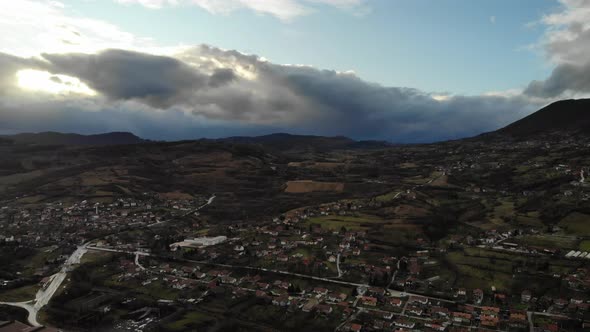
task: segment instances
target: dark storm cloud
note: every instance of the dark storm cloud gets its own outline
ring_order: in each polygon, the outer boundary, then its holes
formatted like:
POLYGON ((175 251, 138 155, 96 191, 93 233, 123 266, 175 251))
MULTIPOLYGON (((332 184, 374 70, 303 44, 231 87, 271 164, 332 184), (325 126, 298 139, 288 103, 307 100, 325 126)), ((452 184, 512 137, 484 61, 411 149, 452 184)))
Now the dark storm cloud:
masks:
POLYGON ((43 54, 43 58, 49 62, 49 67, 52 71, 76 77, 84 81, 93 89, 115 100, 121 100, 136 99, 141 100, 154 107, 165 108, 173 106, 186 101, 188 95, 211 84, 213 86, 219 86, 232 81, 232 70, 216 72, 210 77, 174 58, 121 50, 108 50, 95 55, 89 54, 43 54))
POLYGON ((590 60, 588 56, 590 52, 590 2, 585 0, 559 0, 562 6, 560 10, 543 18, 542 22, 547 28, 540 45, 544 49, 547 58, 556 65, 550 76, 546 79, 531 82, 524 92, 528 96, 557 99, 562 98, 568 98, 572 96, 588 96, 590 92, 590 60))
MULTIPOLYGON (((186 134, 186 138, 205 136, 223 136, 246 132, 263 134, 278 130, 299 133, 327 135, 343 135, 366 139, 386 139, 401 142, 421 142, 469 136, 501 127, 531 112, 535 107, 523 96, 511 97, 489 96, 455 96, 436 101, 430 94, 416 89, 400 87, 387 87, 362 80, 356 74, 317 69, 306 66, 294 66, 274 64, 254 56, 207 46, 199 46, 172 57, 120 50, 109 50, 96 54, 43 54, 41 67, 54 75, 64 74, 78 78, 100 94, 95 97, 61 98, 50 103, 37 100, 28 101, 27 96, 10 96, 12 100, 20 98, 22 108, 28 109, 28 113, 16 114, 0 113, 5 122, 19 128, 45 126, 52 127, 46 129, 77 131, 96 132, 98 128, 122 130, 126 127, 148 138, 178 138, 178 133, 186 134)), ((24 68, 32 61, 14 57, 4 62, 15 63, 11 68, 24 68)))
POLYGON ((557 66, 552 72, 549 78, 543 81, 534 81, 530 83, 524 93, 533 97, 551 98, 558 97, 567 92, 580 93, 590 93, 590 62, 583 65, 569 64, 562 64, 557 66))

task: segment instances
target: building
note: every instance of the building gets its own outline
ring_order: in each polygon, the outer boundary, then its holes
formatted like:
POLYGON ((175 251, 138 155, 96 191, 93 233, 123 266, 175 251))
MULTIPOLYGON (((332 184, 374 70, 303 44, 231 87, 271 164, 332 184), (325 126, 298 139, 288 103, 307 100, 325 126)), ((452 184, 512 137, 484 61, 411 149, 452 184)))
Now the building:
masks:
POLYGON ((184 241, 171 244, 170 246, 171 250, 175 250, 181 247, 195 248, 211 246, 219 244, 225 242, 228 238, 225 236, 218 236, 214 237, 204 237, 189 239, 185 239, 184 241))

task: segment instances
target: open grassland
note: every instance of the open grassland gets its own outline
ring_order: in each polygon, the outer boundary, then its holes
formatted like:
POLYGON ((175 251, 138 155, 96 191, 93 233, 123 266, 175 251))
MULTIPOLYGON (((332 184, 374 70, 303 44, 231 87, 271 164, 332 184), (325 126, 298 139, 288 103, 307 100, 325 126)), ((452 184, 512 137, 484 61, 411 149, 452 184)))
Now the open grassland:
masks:
POLYGON ((0 301, 5 302, 20 302, 32 300, 35 298, 36 294, 39 289, 39 285, 29 285, 21 287, 4 291, 0 291, 0 301))
POLYGON ((550 248, 559 249, 573 249, 577 248, 577 242, 576 237, 572 236, 556 235, 528 235, 516 239, 512 242, 520 243, 521 244, 530 246, 550 248))
POLYGON ((584 251, 590 251, 590 240, 584 240, 580 242, 579 246, 579 250, 584 251))
POLYGON ((334 231, 338 231, 342 229, 342 226, 348 230, 365 230, 372 227, 376 224, 382 224, 387 222, 379 217, 372 215, 360 214, 357 216, 335 216, 337 215, 323 216, 310 218, 307 220, 307 224, 316 224, 321 225, 322 228, 334 231))
POLYGON ((200 325, 212 320, 212 318, 208 315, 204 313, 196 311, 187 312, 179 319, 171 323, 164 325, 164 329, 172 331, 185 331, 190 330, 194 328, 198 325, 200 325))
POLYGON ((586 214, 575 212, 573 212, 561 220, 558 225, 564 229, 568 233, 575 234, 579 236, 590 236, 590 216, 586 214))

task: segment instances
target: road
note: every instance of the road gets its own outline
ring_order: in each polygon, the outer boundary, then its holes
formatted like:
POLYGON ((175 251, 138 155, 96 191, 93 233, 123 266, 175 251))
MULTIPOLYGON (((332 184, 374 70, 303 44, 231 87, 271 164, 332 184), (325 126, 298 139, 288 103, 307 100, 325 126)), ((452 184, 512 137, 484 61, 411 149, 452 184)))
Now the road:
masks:
POLYGON ((337 261, 336 261, 338 276, 337 278, 341 278, 343 274, 340 268, 340 261, 341 255, 339 252, 337 256, 337 261))
POLYGON ((135 254, 135 265, 142 270, 146 270, 144 266, 141 265, 139 261, 140 254, 141 253, 137 252, 135 254))
MULTIPOLYGON (((179 217, 185 217, 196 212, 209 205, 213 202, 216 197, 216 196, 214 193, 207 201, 206 203, 194 209, 189 211, 179 217)), ((153 227, 161 225, 168 222, 173 219, 170 219, 166 220, 160 221, 158 222, 147 226, 149 227, 153 227)))
POLYGON ((395 281, 395 279, 400 269, 400 264, 402 259, 405 259, 405 257, 402 257, 402 258, 398 260, 396 266, 396 270, 393 274, 390 282, 386 288, 389 292, 391 286, 392 286, 395 281))
MULTIPOLYGON (((264 272, 283 275, 318 281, 335 284, 357 287, 365 287, 367 288, 374 287, 368 284, 357 283, 339 280, 335 280, 330 278, 319 277, 303 274, 271 269, 248 266, 233 265, 229 264, 213 263, 205 261, 200 261, 185 259, 177 259, 189 263, 190 263, 220 267, 231 269, 238 269, 255 271, 264 272)), ((447 299, 439 298, 425 295, 406 292, 402 292, 394 290, 388 290, 390 295, 395 297, 416 296, 428 298, 428 299, 437 301, 452 302, 447 299)), ((131 255, 134 255, 153 256, 148 253, 127 251, 110 248, 96 247, 89 247, 86 249, 91 250, 102 251, 119 253, 131 255)))
POLYGON ((60 271, 50 277, 50 280, 48 285, 38 291, 34 300, 22 302, 0 302, 0 304, 8 305, 22 308, 28 311, 28 322, 33 326, 42 326, 37 320, 38 312, 49 302, 59 288, 74 265, 79 264, 81 259, 88 249, 87 248, 89 243, 85 243, 84 245, 78 247, 64 263, 60 271))

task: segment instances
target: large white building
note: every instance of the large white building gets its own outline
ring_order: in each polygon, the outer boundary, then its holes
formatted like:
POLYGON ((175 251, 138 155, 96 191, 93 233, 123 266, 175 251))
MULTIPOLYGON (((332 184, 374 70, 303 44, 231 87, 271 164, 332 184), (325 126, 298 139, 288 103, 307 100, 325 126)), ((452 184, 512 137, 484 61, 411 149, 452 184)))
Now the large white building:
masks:
POLYGON ((215 245, 222 243, 227 240, 227 236, 218 236, 214 237, 204 237, 189 239, 185 239, 184 241, 171 244, 171 250, 175 250, 181 247, 185 247, 194 248, 210 246, 215 245))

